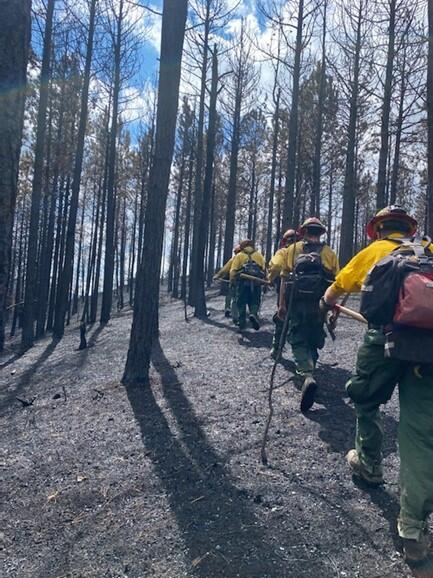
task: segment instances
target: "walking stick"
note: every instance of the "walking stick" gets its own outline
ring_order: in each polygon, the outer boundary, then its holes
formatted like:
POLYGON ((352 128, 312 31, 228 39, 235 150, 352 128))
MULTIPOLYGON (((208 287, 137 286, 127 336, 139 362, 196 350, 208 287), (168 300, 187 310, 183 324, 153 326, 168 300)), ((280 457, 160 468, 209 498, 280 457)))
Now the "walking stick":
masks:
MULTIPOLYGON (((272 396, 274 387, 274 380, 277 366, 281 358, 282 352, 287 336, 289 325, 291 309, 292 309, 293 299, 296 283, 295 277, 293 275, 293 279, 290 296, 284 321, 283 329, 281 334, 276 357, 272 368, 269 385, 268 398, 269 412, 265 427, 261 449, 261 460, 263 465, 267 466, 268 462, 266 450, 267 439, 270 426, 274 411, 272 396)), ((294 255, 295 251, 293 251, 294 255)))

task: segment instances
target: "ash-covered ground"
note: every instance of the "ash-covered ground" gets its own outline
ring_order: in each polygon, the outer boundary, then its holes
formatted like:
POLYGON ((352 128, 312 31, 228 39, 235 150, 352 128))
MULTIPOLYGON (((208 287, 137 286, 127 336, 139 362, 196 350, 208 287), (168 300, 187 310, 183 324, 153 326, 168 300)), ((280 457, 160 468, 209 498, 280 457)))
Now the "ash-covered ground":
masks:
POLYGON ((62 341, 41 340, 21 358, 7 353, 1 359, 2 516, 0 522, 2 578, 148 578, 401 578, 415 575, 403 561, 396 531, 398 508, 398 463, 397 448, 398 402, 396 395, 384 410, 386 486, 373 490, 354 485, 343 458, 353 444, 355 420, 353 408, 345 395, 344 384, 350 374, 364 327, 340 316, 335 344, 328 339, 318 372, 320 387, 316 404, 305 417, 299 411, 299 391, 293 381, 290 349, 277 372, 274 399, 276 409, 268 444, 269 468, 260 463, 260 448, 267 412, 267 393, 272 363, 269 356, 275 296, 267 295, 262 311, 263 325, 259 332, 249 329, 242 337, 223 315, 223 298, 213 292, 209 300, 210 316, 206 323, 192 318, 185 324, 181 302, 166 303, 161 310, 161 346, 155 348, 151 387, 126 390, 120 383, 129 341, 131 311, 120 313, 105 327, 95 326, 89 330, 91 348, 78 352, 78 328, 70 328, 62 341))

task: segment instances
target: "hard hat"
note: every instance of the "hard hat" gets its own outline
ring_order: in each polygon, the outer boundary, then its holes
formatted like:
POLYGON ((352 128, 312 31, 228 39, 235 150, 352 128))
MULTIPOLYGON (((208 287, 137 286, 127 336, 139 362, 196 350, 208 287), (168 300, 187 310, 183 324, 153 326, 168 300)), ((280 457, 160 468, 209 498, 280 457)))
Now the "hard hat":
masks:
POLYGON ((279 244, 279 248, 283 248, 287 247, 290 243, 292 240, 293 242, 297 240, 297 232, 293 229, 288 229, 283 235, 281 239, 279 244))
POLYGON ((291 238, 296 237, 297 234, 295 230, 293 229, 289 229, 284 233, 282 238, 285 240, 287 240, 291 238))
POLYGON ((411 236, 415 234, 417 229, 418 222, 405 211, 401 206, 395 205, 390 205, 378 211, 374 217, 369 222, 367 226, 367 234, 370 239, 376 239, 382 224, 387 221, 398 221, 405 222, 408 226, 408 234, 411 236))
POLYGON ((306 229, 313 229, 313 228, 318 230, 320 235, 326 233, 326 228, 319 218, 315 217, 310 217, 305 220, 302 224, 299 230, 301 234, 305 234, 306 229))
POLYGON ((252 248, 253 244, 253 241, 250 239, 245 239, 240 242, 239 245, 241 251, 245 249, 246 247, 251 246, 252 248))

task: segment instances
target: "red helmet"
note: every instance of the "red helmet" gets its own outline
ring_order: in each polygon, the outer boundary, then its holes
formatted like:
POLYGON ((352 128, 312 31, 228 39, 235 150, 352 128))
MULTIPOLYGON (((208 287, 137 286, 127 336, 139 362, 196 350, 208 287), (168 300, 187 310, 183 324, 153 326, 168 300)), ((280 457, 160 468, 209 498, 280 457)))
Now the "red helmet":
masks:
POLYGON ((407 225, 407 231, 408 235, 413 236, 416 232, 418 224, 416 220, 407 213, 401 206, 395 205, 391 205, 379 210, 373 218, 369 222, 366 229, 368 237, 371 239, 378 239, 378 233, 386 221, 392 221, 404 223, 407 225))
POLYGON ((297 232, 293 229, 288 229, 283 235, 279 244, 279 248, 283 248, 288 246, 291 242, 295 242, 297 239, 297 232))
POLYGON ((240 246, 240 250, 243 251, 246 247, 250 246, 253 247, 253 241, 250 239, 244 239, 246 240, 242 240, 239 245, 240 246))
POLYGON ((326 233, 326 229, 325 225, 321 222, 319 218, 315 217, 310 217, 305 220, 300 227, 299 231, 301 235, 305 235, 306 229, 317 229, 318 234, 321 235, 325 233, 326 233))

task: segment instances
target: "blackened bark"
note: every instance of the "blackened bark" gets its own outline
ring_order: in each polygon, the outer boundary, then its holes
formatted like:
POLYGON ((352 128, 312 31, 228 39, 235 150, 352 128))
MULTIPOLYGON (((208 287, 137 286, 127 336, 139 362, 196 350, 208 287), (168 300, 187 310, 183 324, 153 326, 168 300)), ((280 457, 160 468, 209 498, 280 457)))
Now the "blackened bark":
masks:
POLYGON ((340 263, 344 266, 351 258, 353 254, 354 231, 355 193, 356 180, 355 169, 355 160, 356 132, 358 113, 359 79, 360 67, 361 37, 361 31, 363 15, 362 10, 362 1, 359 5, 357 24, 357 30, 354 59, 354 70, 351 88, 350 105, 346 160, 344 185, 343 192, 343 205, 340 246, 340 263))
POLYGON ((223 261, 227 262, 232 255, 234 242, 235 218, 237 191, 237 184, 238 162, 240 138, 240 121, 242 97, 242 87, 239 80, 238 86, 236 88, 235 105, 233 117, 233 129, 231 141, 230 162, 229 187, 228 189, 226 215, 226 223, 224 239, 224 244, 223 261))
POLYGON ((427 201, 427 233, 433 237, 433 0, 428 0, 428 27, 429 33, 428 56, 427 85, 427 114, 428 136, 428 178, 427 201))
POLYGON ((282 222, 283 231, 288 228, 293 217, 293 208, 295 188, 296 170, 296 161, 298 133, 299 105, 299 91, 301 64, 301 58, 303 47, 304 4, 304 0, 299 0, 297 20, 297 29, 293 77, 292 99, 290 111, 288 135, 287 169, 284 199, 282 222))
MULTIPOLYGON (((272 256, 272 240, 274 209, 275 189, 277 165, 278 142, 279 138, 280 117, 280 107, 281 89, 277 88, 275 100, 275 108, 273 118, 273 129, 272 152, 270 184, 270 190, 268 206, 267 232, 266 239, 266 262, 268 263, 272 256)), ((274 92, 276 88, 277 76, 275 79, 274 92)))
POLYGON ((206 167, 199 227, 198 233, 195 296, 195 316, 201 318, 205 318, 207 314, 206 300, 205 295, 205 255, 206 243, 208 235, 210 203, 211 199, 214 165, 214 160, 216 136, 216 122, 217 114, 216 109, 218 89, 218 60, 217 49, 215 45, 212 56, 212 76, 209 109, 209 120, 207 136, 206 167))
POLYGON ((216 191, 215 176, 212 188, 211 211, 210 218, 209 245, 208 255, 207 278, 207 285, 208 289, 211 286, 214 273, 215 273, 215 257, 216 235, 216 213, 215 209, 216 199, 216 191))
POLYGON ((312 199, 310 211, 310 215, 315 215, 320 218, 320 202, 321 168, 321 157, 323 130, 323 122, 326 91, 326 40, 327 18, 327 0, 325 0, 324 7, 322 35, 322 56, 320 72, 319 90, 317 110, 317 124, 314 147, 313 170, 312 195, 312 199))
POLYGON ((192 200, 193 175, 194 159, 194 147, 193 142, 194 134, 190 143, 189 164, 189 170, 187 196, 185 215, 184 245, 183 252, 182 270, 181 291, 181 297, 186 303, 187 297, 187 281, 188 261, 190 241, 191 216, 192 200))
POLYGON ((49 0, 47 10, 40 82, 40 93, 38 109, 34 167, 32 190, 30 222, 25 287, 25 299, 23 317, 22 346, 26 348, 33 346, 34 334, 35 301, 37 294, 38 264, 37 259, 39 232, 40 209, 43 179, 46 132, 46 119, 51 71, 52 29, 55 0, 49 0))
POLYGON ((191 265, 191 272, 189 282, 189 297, 190 305, 196 305, 196 290, 200 291, 198 284, 200 281, 197 277, 200 266, 199 245, 198 247, 200 233, 203 198, 203 180, 204 140, 204 117, 207 75, 209 44, 210 18, 210 8, 211 0, 206 0, 206 10, 204 23, 203 44, 202 48, 203 56, 201 71, 201 80, 197 134, 196 161, 195 178, 194 201, 193 230, 191 265))
POLYGON ((143 257, 138 274, 137 295, 134 305, 134 314, 127 360, 123 380, 124 384, 148 384, 150 362, 153 342, 155 338, 159 301, 159 290, 164 231, 164 223, 170 173, 174 147, 181 66, 188 0, 164 0, 162 27, 159 88, 154 157, 151 170, 144 233, 143 257))
POLYGON ((59 284, 56 299, 55 317, 53 331, 54 335, 59 338, 63 336, 64 331, 65 317, 68 308, 69 298, 69 294, 72 283, 75 242, 75 234, 83 160, 88 111, 88 98, 93 48, 96 6, 97 0, 92 0, 90 7, 89 24, 84 74, 81 98, 81 105, 76 149, 69 215, 67 229, 64 264, 59 277, 59 284))
POLYGON ((376 207, 378 210, 384 207, 386 203, 387 164, 389 151, 389 129, 391 102, 392 95, 393 73, 395 46, 396 0, 389 0, 389 7, 388 43, 387 52, 387 59, 383 100, 381 122, 381 144, 379 156, 378 177, 376 195, 376 207))
POLYGON ((123 22, 123 12, 124 0, 120 0, 119 9, 119 14, 116 20, 116 39, 114 49, 114 74, 113 97, 112 124, 111 123, 108 165, 107 200, 107 217, 106 228, 103 290, 100 323, 107 323, 111 316, 115 254, 115 239, 114 235, 115 229, 116 200, 115 196, 115 180, 117 149, 118 123, 118 112, 121 80, 120 76, 121 60, 121 46, 123 22))

